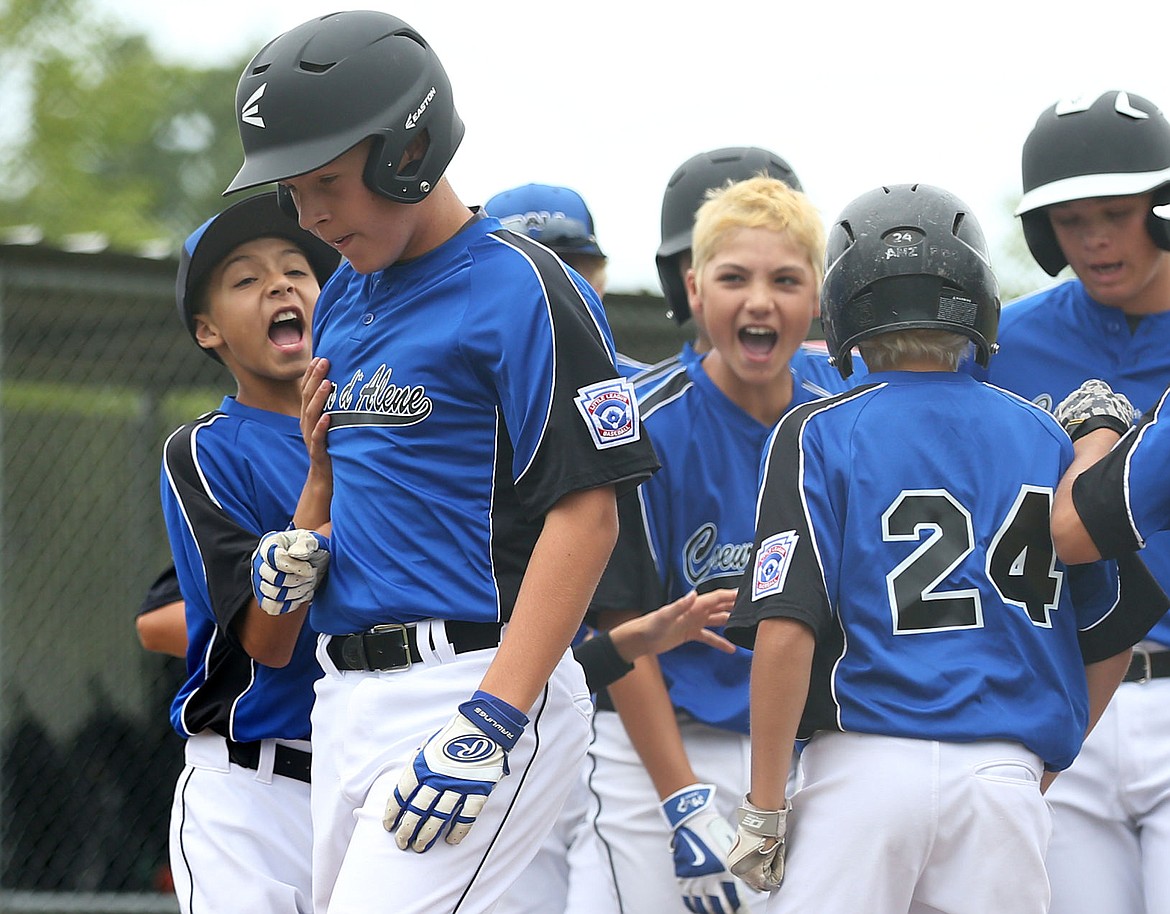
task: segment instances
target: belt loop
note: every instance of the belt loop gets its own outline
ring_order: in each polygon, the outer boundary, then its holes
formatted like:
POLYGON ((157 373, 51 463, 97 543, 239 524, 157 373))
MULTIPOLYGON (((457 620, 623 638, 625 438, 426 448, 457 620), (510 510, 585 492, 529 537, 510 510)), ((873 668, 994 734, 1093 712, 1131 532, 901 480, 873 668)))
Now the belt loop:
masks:
POLYGON ((1134 680, 1140 684, 1148 683, 1153 677, 1152 661, 1150 652, 1140 646, 1134 646, 1133 651, 1133 656, 1131 660, 1131 667, 1134 662, 1140 660, 1142 672, 1140 677, 1134 680))
POLYGON ((418 634, 418 648, 424 662, 451 662, 455 660, 456 654, 454 647, 449 639, 445 621, 440 619, 432 619, 425 622, 425 632, 422 627, 423 623, 419 623, 418 634))

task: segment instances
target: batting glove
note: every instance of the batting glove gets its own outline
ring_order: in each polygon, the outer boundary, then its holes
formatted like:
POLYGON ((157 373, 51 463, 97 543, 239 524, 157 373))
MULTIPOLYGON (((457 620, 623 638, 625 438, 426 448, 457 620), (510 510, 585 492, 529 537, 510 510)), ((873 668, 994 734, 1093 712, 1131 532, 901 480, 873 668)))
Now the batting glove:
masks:
POLYGON ((783 879, 787 807, 781 810, 770 811, 757 808, 745 797, 743 805, 737 809, 738 827, 733 845, 728 855, 728 863, 731 872, 745 881, 750 886, 761 891, 774 892, 780 885, 783 879))
POLYGON ((1074 441, 1083 435, 1101 428, 1109 428, 1124 436, 1139 416, 1138 412, 1124 395, 1114 392, 1104 381, 1091 379, 1086 381, 1059 404, 1054 413, 1057 420, 1074 441))
POLYGON ((330 542, 327 538, 313 531, 302 528, 269 533, 262 537, 252 557, 252 582, 253 592, 261 609, 271 615, 280 615, 291 611, 303 603, 311 601, 328 567, 330 542))
POLYGON ((444 832, 448 844, 459 844, 469 831, 496 783, 508 773, 507 754, 515 745, 528 721, 527 716, 507 703, 485 692, 477 691, 470 700, 462 704, 450 722, 421 746, 403 773, 387 805, 383 820, 386 830, 394 833, 398 848, 426 852, 444 832))
POLYGON ((685 907, 696 914, 730 914, 739 910, 741 906, 735 881, 727 866, 727 853, 735 839, 730 824, 714 808, 715 786, 711 784, 695 784, 674 793, 663 802, 662 809, 673 832, 671 845, 676 873, 685 907))

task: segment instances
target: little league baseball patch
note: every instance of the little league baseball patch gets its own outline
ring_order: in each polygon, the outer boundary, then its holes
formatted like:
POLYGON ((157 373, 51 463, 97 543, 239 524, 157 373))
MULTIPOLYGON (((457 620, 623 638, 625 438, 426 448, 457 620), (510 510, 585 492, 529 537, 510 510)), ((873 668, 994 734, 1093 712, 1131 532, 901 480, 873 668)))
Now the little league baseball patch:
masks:
POLYGON ((640 440, 640 427, 633 388, 626 378, 616 378, 578 389, 576 404, 586 422, 597 450, 603 449, 640 440))

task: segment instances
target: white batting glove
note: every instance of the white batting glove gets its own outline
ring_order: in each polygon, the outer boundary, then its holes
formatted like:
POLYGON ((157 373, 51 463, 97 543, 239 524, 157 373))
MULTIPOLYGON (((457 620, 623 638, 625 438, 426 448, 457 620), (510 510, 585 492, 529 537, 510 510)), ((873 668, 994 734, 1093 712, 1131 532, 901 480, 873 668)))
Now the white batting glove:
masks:
POLYGON ((1074 441, 1083 435, 1100 428, 1109 428, 1122 435, 1127 432, 1139 416, 1138 412, 1124 395, 1113 391, 1105 381, 1091 379, 1086 381, 1059 404, 1053 415, 1074 441))
POLYGON ((272 616, 284 614, 311 600, 323 578, 329 562, 329 539, 315 532, 303 528, 269 533, 261 538, 252 557, 252 580, 253 592, 261 609, 272 616))
POLYGON ((689 911, 728 914, 740 910, 742 904, 735 879, 727 867, 727 853, 735 839, 730 823, 719 814, 714 806, 715 786, 711 784, 695 784, 671 794, 661 805, 673 833, 671 844, 675 870, 684 904, 689 911))
POLYGON ((445 831, 447 844, 457 845, 469 832, 495 784, 508 773, 507 754, 515 745, 528 721, 527 716, 507 703, 485 692, 477 691, 470 701, 464 702, 449 723, 422 745, 404 771, 386 806, 383 823, 386 830, 394 833, 397 846, 404 851, 409 848, 419 853, 429 850, 445 831))
POLYGON ((756 807, 745 797, 742 806, 737 809, 738 827, 733 845, 728 855, 729 870, 756 890, 774 892, 783 881, 786 825, 786 818, 790 805, 781 810, 764 810, 756 807))

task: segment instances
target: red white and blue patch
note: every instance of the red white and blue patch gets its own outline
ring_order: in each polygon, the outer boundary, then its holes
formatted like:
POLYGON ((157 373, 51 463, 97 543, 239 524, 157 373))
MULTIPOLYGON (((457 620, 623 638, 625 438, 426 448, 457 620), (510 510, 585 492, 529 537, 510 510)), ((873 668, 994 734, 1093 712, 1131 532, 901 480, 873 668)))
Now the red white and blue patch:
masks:
POLYGON ((575 402, 589 429, 596 448, 600 450, 637 441, 640 437, 640 425, 633 387, 626 378, 617 378, 579 388, 575 402))
POLYGON ((752 599, 756 600, 769 595, 782 592, 790 565, 793 553, 799 537, 795 530, 790 530, 769 537, 763 541, 756 555, 752 588, 752 599))

